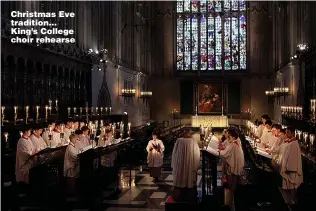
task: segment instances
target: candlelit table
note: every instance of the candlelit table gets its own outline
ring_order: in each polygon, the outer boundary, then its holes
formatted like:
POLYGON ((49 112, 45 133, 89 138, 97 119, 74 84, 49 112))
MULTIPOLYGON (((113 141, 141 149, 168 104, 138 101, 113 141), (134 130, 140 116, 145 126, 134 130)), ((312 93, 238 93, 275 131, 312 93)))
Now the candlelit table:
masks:
POLYGON ((197 115, 191 117, 191 123, 192 127, 198 127, 202 126, 205 127, 220 128, 224 128, 228 127, 228 120, 227 116, 217 115, 197 115))

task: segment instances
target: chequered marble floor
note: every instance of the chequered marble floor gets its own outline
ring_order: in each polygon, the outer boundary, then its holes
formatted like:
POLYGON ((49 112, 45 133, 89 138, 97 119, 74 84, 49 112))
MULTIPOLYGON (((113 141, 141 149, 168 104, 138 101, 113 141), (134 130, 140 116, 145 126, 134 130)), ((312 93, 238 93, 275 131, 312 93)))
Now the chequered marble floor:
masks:
MULTIPOLYGON (((172 193, 173 176, 171 171, 163 171, 159 182, 153 182, 153 178, 150 177, 149 172, 145 169, 144 171, 132 170, 130 175, 129 170, 122 170, 120 176, 120 181, 121 193, 115 193, 111 191, 104 191, 103 196, 100 202, 97 206, 96 210, 119 211, 136 211, 141 210, 145 211, 148 210, 152 211, 159 210, 164 210, 165 202, 166 200, 172 193)), ((34 200, 30 200, 30 196, 24 194, 20 194, 21 207, 20 208, 21 211, 52 210, 51 206, 46 207, 31 202, 34 200), (27 202, 29 203, 23 203, 23 201, 27 202)), ((66 198, 65 210, 80 211, 90 210, 82 206, 76 199, 72 198, 66 198)), ((198 175, 197 182, 198 192, 201 192, 201 175, 198 175)))
MULTIPOLYGON (((133 170, 132 173, 132 182, 130 187, 129 184, 130 177, 129 172, 122 172, 121 183, 123 188, 122 192, 118 195, 110 196, 102 202, 111 206, 124 207, 132 207, 136 206, 144 208, 157 209, 164 209, 164 203, 171 194, 173 189, 172 186, 173 179, 171 171, 163 171, 159 182, 154 182, 147 171, 140 172, 133 170)), ((201 177, 199 174, 197 183, 199 187, 201 182, 201 177)))

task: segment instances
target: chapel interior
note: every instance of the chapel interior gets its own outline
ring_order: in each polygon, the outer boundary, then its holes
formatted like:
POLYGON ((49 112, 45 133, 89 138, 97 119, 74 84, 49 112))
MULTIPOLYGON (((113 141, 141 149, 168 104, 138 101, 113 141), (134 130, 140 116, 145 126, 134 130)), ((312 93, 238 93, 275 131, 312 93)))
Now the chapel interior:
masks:
MULTIPOLYGON (((314 210, 316 195, 316 39, 316 2, 308 1, 181 0, 175 1, 1 1, 1 178, 2 183, 1 210, 22 211, 88 210, 97 211, 163 211, 180 210, 295 211, 314 210), (75 43, 17 43, 13 41, 18 36, 12 30, 12 21, 24 21, 32 18, 12 16, 12 11, 49 13, 62 11, 75 13, 75 17, 64 17, 34 18, 42 21, 47 20, 57 25, 48 27, 75 31, 71 35, 48 34, 18 35, 23 38, 60 37, 74 37, 75 43), (193 187, 175 182, 181 178, 192 179, 193 187), (196 153, 191 147, 181 154, 186 139, 189 146, 199 146, 196 153), (194 158, 197 154, 198 168, 191 172, 185 169, 191 169, 194 158), (233 172, 234 165, 241 167, 240 173, 233 172)), ((20 26, 22 30, 41 26, 20 26)))

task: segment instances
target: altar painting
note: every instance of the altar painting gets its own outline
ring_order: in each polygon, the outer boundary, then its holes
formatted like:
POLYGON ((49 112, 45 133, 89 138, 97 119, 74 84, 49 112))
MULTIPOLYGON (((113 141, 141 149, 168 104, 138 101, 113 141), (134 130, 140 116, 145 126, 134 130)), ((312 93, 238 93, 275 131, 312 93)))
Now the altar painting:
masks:
POLYGON ((222 84, 219 82, 204 82, 198 84, 198 113, 221 113, 222 109, 222 84))

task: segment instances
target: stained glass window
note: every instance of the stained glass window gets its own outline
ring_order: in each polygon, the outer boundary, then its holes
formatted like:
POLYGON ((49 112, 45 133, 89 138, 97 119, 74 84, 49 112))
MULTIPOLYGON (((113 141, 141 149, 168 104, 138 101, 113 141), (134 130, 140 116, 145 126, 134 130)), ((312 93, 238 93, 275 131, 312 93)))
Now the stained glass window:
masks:
POLYGON ((246 70, 246 49, 247 45, 246 14, 246 0, 202 0, 198 1, 192 0, 186 0, 184 1, 177 1, 177 5, 176 9, 177 13, 177 69, 180 71, 195 71, 199 70, 203 71, 214 70, 246 70))

